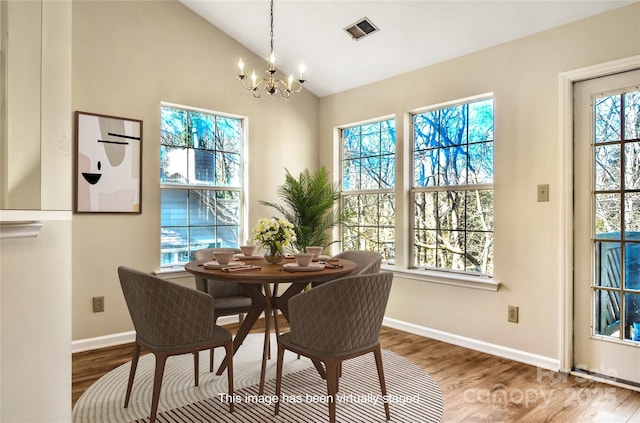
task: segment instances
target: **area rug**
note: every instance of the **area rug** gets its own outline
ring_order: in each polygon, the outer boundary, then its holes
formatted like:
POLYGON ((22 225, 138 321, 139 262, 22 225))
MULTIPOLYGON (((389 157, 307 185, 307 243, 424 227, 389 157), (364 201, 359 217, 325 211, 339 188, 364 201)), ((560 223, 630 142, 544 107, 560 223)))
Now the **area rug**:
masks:
MULTIPOLYGON (((325 381, 321 379, 310 361, 287 352, 285 356, 283 383, 279 416, 274 416, 275 370, 276 365, 275 352, 268 364, 264 395, 258 395, 262 335, 250 335, 234 357, 235 395, 230 399, 226 394, 226 373, 220 376, 208 372, 208 352, 201 353, 200 387, 193 387, 193 358, 189 355, 170 358, 165 373, 159 407, 158 422, 322 422, 328 421, 328 410, 325 381), (235 401, 235 413, 229 413, 228 400, 235 401)), ((444 409, 442 393, 433 379, 416 364, 389 351, 383 350, 383 362, 388 391, 386 399, 381 396, 373 354, 368 354, 344 363, 339 394, 335 397, 338 422, 384 422, 385 418, 382 400, 388 400, 393 422, 440 422, 444 409)), ((147 422, 150 408, 154 361, 152 354, 140 357, 129 408, 124 409, 123 405, 130 362, 126 363, 101 378, 82 395, 73 410, 74 423, 129 422, 147 422)), ((222 360, 223 353, 220 349, 215 356, 216 364, 222 360)))

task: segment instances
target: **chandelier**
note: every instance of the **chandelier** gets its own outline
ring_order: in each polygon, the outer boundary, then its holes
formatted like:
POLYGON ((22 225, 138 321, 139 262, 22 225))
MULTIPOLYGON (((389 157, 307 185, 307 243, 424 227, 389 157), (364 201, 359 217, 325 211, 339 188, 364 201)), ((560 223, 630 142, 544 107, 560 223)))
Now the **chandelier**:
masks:
POLYGON ((263 92, 266 92, 272 100, 278 92, 282 98, 286 100, 293 94, 300 92, 306 79, 303 80, 304 66, 300 66, 298 79, 294 79, 293 75, 289 75, 288 79, 286 82, 276 77, 274 46, 274 20, 273 16, 274 0, 270 0, 270 45, 269 54, 267 58, 268 65, 266 78, 258 79, 254 70, 251 75, 251 85, 247 81, 247 76, 244 72, 244 64, 241 58, 238 64, 240 72, 237 76, 241 83, 242 87, 250 91, 255 98, 260 98, 263 92))

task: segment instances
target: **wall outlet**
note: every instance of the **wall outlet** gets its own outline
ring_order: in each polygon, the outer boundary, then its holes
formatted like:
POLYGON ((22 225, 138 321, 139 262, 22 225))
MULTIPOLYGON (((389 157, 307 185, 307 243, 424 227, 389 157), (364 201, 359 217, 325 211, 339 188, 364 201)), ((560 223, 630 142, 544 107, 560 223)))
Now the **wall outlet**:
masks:
POLYGON ((548 202, 549 200, 549 184, 541 184, 537 186, 537 201, 540 202, 548 202))
POLYGON ((508 308, 508 321, 514 323, 518 323, 518 321, 519 307, 509 305, 508 308))
POLYGON ((102 296, 98 297, 93 297, 93 311, 94 313, 99 312, 104 312, 104 298, 105 297, 102 296))

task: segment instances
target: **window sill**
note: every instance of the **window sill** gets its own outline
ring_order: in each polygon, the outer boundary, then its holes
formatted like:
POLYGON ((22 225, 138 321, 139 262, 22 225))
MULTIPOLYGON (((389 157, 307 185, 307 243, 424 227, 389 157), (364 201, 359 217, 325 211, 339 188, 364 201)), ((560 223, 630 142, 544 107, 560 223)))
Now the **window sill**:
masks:
POLYGON ((398 269, 397 267, 383 264, 381 269, 393 272, 394 274, 404 278, 409 279, 447 285, 476 289, 497 292, 501 283, 492 278, 484 276, 478 276, 454 273, 421 270, 409 269, 398 269))
POLYGON ((161 268, 154 271, 151 273, 154 275, 164 279, 171 279, 184 278, 193 276, 194 275, 185 270, 183 265, 175 265, 177 266, 165 267, 161 268))

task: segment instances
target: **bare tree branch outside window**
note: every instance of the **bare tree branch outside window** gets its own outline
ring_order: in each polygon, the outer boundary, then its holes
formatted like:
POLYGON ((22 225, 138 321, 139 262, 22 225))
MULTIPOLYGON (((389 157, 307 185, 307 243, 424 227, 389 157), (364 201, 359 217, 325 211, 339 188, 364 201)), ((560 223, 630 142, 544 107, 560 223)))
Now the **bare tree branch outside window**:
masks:
POLYGON ((637 87, 627 92, 604 95, 593 99, 593 157, 594 189, 592 194, 594 245, 594 272, 595 278, 593 290, 594 310, 593 334, 610 337, 620 340, 640 341, 640 92, 637 87))
POLYGON ((413 267, 460 271, 490 275, 493 271, 493 154, 494 132, 493 99, 484 99, 454 106, 436 109, 413 115, 413 181, 411 193, 413 201, 413 230, 412 261, 413 267))
POLYGON ((341 202, 343 212, 348 218, 342 226, 342 234, 343 250, 364 250, 381 252, 384 262, 391 264, 395 261, 395 213, 396 143, 395 120, 385 120, 343 129, 341 133, 342 147, 342 179, 341 202))

